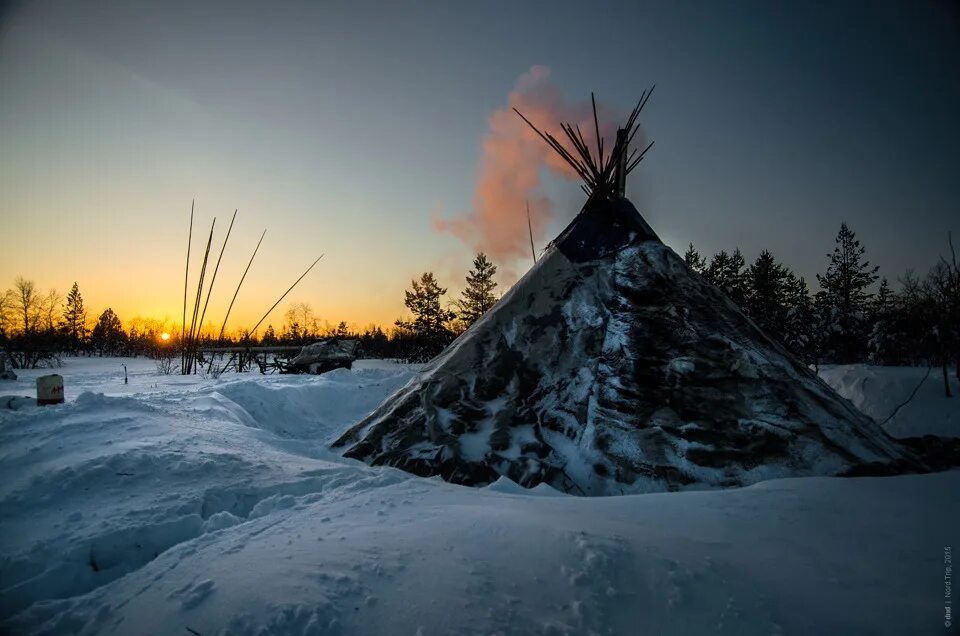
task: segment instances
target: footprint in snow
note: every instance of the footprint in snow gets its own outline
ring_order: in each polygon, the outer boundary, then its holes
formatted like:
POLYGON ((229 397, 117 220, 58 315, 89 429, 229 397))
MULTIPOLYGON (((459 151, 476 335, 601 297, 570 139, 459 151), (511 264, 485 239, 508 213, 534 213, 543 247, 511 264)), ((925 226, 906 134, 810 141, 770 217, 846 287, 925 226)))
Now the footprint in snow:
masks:
POLYGON ((191 583, 184 586, 170 595, 173 598, 181 598, 181 605, 183 609, 190 609, 195 607, 202 603, 215 589, 215 582, 209 579, 206 579, 195 584, 191 583))

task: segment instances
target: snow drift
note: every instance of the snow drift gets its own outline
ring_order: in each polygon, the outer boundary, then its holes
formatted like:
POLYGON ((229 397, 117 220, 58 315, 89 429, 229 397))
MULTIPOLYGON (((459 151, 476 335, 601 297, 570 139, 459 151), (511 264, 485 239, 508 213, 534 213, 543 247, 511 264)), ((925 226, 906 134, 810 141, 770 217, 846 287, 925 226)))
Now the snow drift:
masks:
POLYGON ((191 634, 215 635, 520 634, 922 634, 943 630, 943 546, 955 545, 960 471, 884 478, 774 480, 741 489, 599 498, 567 497, 544 484, 528 490, 502 477, 487 488, 466 488, 340 457, 326 445, 413 376, 415 367, 368 361, 320 376, 225 375, 215 379, 157 375, 150 361, 130 360, 130 384, 125 386, 118 360, 66 359, 67 404, 0 412, 0 634, 95 635, 191 634))

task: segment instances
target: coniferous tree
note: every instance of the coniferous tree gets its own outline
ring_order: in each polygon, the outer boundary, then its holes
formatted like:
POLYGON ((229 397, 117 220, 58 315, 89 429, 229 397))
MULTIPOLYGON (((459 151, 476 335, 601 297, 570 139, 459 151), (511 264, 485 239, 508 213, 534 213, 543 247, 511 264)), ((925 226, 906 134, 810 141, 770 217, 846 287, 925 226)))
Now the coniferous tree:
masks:
POLYGON ((772 254, 767 250, 763 250, 747 271, 745 289, 745 310, 755 323, 770 335, 780 341, 784 341, 787 329, 787 306, 788 285, 790 274, 788 270, 776 262, 772 254))
POLYGON ((833 253, 828 255, 830 263, 824 275, 817 275, 818 282, 825 293, 823 308, 826 314, 820 317, 825 330, 824 353, 831 362, 848 363, 865 360, 867 353, 867 344, 870 331, 869 318, 870 301, 873 296, 867 289, 877 280, 877 268, 864 259, 865 249, 846 224, 842 223, 833 253))
POLYGON ((446 324, 456 317, 454 313, 442 308, 440 298, 447 290, 439 286, 432 272, 425 272, 419 281, 411 280, 411 290, 405 292, 405 304, 415 316, 411 324, 415 334, 422 337, 431 338, 441 337, 447 334, 446 324))
POLYGON ((703 272, 704 278, 709 282, 717 287, 721 287, 721 283, 725 282, 724 277, 729 268, 730 255, 724 250, 713 255, 706 266, 703 272))
POLYGON ((745 261, 738 247, 732 254, 728 254, 723 250, 712 257, 703 274, 707 281, 713 284, 723 291, 732 301, 740 307, 744 307, 746 294, 746 274, 744 270, 745 261))
POLYGON ((488 260, 484 252, 479 252, 473 262, 473 268, 466 277, 467 286, 462 293, 462 298, 456 304, 459 310, 459 317, 466 327, 470 326, 497 302, 493 292, 497 285, 493 278, 497 270, 496 266, 488 260))
POLYGON ((691 241, 687 250, 684 255, 684 262, 694 271, 702 274, 706 267, 706 258, 701 256, 698 250, 697 251, 691 241))
POLYGON ((871 305, 870 321, 872 325, 870 337, 868 343, 868 355, 871 362, 878 364, 890 364, 896 353, 896 344, 893 339, 894 332, 895 309, 897 300, 890 288, 887 280, 884 276, 881 280, 880 285, 871 305))
POLYGON ((298 321, 295 320, 286 324, 285 330, 283 335, 283 339, 288 342, 296 344, 302 342, 306 337, 306 333, 298 321))
POLYGON ((117 355, 123 352, 126 337, 120 320, 111 308, 107 308, 100 316, 91 333, 91 345, 102 355, 117 355))
POLYGON ((389 341, 386 335, 378 325, 370 325, 360 336, 361 341, 364 354, 376 358, 382 358, 389 357, 388 345, 389 341))
POLYGON ((432 272, 425 272, 419 281, 411 280, 411 290, 405 291, 405 304, 414 315, 414 320, 410 322, 398 320, 396 324, 400 330, 410 332, 420 343, 415 357, 419 359, 428 359, 440 351, 451 336, 446 324, 456 318, 456 313, 442 308, 440 297, 448 290, 439 286, 432 272))
POLYGON ((86 336, 86 312, 83 300, 75 281, 66 298, 62 317, 61 328, 71 349, 75 351, 81 346, 86 336))
POLYGON ((808 363, 813 362, 816 357, 815 320, 814 304, 810 296, 808 287, 803 277, 798 277, 788 272, 786 284, 786 321, 784 339, 784 343, 787 349, 802 361, 808 363))
POLYGON ((261 342, 262 346, 271 346, 277 344, 278 340, 275 330, 272 324, 268 324, 268 326, 264 332, 261 342))

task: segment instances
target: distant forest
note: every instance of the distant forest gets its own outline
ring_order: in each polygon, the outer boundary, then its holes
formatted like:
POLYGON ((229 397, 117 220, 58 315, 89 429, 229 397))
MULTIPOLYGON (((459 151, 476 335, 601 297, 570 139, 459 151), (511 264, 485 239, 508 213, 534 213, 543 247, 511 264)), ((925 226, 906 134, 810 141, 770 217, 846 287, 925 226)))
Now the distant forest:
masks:
POLYGON ((811 294, 806 281, 781 263, 766 249, 748 266, 738 248, 731 253, 722 251, 706 260, 691 243, 684 257, 686 264, 705 279, 718 287, 768 334, 782 343, 786 349, 808 364, 845 364, 867 362, 880 365, 928 366, 941 368, 946 395, 950 396, 950 370, 960 383, 960 271, 951 236, 947 240, 949 257, 941 256, 922 278, 909 270, 898 278, 898 290, 892 290, 887 278, 879 276, 879 268, 866 260, 866 249, 844 222, 838 233, 824 273, 816 275, 820 291, 811 294))
MULTIPOLYGON (((760 327, 807 364, 871 362, 875 364, 941 367, 948 395, 950 370, 960 381, 960 272, 952 240, 947 239, 948 256, 941 256, 922 278, 910 270, 898 277, 896 290, 866 258, 866 249, 847 225, 842 223, 824 272, 816 276, 820 290, 812 294, 807 282, 765 250, 749 265, 738 248, 705 257, 691 244, 683 257, 689 268, 720 289, 760 327)), ((413 319, 399 319, 386 331, 377 325, 355 332, 344 323, 322 327, 311 306, 302 302, 289 305, 279 329, 270 324, 260 334, 237 330, 219 339, 205 331, 198 338, 203 346, 298 346, 323 338, 359 338, 365 356, 423 361, 433 356, 498 302, 494 277, 497 267, 482 253, 476 255, 460 298, 449 299, 431 271, 424 273, 403 295, 413 319)), ((132 319, 125 325, 110 307, 91 320, 76 282, 65 296, 52 289, 43 295, 33 282, 21 277, 0 298, 0 347, 6 363, 17 369, 57 363, 62 355, 147 356, 160 359, 179 355, 181 326, 153 319, 132 319)))

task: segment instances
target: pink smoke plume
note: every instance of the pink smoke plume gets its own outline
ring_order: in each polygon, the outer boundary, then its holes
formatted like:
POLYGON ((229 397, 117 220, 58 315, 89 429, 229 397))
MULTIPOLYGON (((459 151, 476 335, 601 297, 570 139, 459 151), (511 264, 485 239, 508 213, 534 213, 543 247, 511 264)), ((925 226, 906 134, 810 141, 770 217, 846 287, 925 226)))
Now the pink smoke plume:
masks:
MULTIPOLYGON (((554 217, 552 202, 540 191, 540 176, 543 168, 570 180, 578 180, 579 176, 512 111, 514 107, 543 131, 565 140, 559 126, 560 121, 578 125, 591 150, 596 148, 596 134, 590 101, 576 104, 566 103, 558 91, 549 81, 550 70, 543 66, 534 66, 519 78, 508 98, 508 104, 492 113, 482 145, 483 151, 476 188, 472 200, 472 212, 453 219, 434 218, 434 227, 440 232, 449 232, 476 250, 483 251, 496 260, 528 256, 530 248, 527 227, 526 206, 529 201, 534 237, 538 247, 543 247, 548 222, 554 217)), ((598 115, 601 122, 601 134, 605 139, 605 153, 614 143, 617 117, 608 108, 597 103, 598 115)))

